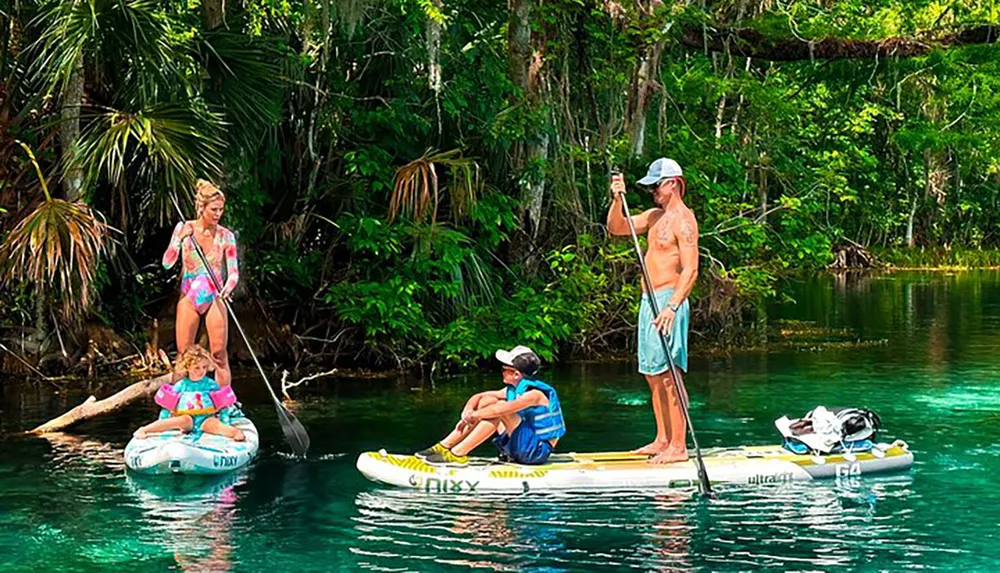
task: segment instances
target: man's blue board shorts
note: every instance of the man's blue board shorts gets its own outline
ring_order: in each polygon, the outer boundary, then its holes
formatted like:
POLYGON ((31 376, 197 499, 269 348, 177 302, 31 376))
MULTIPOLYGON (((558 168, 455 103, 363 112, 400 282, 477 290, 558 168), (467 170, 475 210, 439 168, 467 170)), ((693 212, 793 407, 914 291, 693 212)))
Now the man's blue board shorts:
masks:
MULTIPOLYGON (((639 372, 644 375, 657 375, 666 372, 669 368, 661 337, 653 322, 655 316, 649 304, 647 295, 643 292, 638 324, 638 354, 639 372)), ((690 307, 686 298, 677 311, 667 340, 674 363, 682 371, 686 372, 688 365, 687 350, 690 307)), ((655 292, 656 303, 661 312, 666 308, 674 292, 672 287, 655 292)))

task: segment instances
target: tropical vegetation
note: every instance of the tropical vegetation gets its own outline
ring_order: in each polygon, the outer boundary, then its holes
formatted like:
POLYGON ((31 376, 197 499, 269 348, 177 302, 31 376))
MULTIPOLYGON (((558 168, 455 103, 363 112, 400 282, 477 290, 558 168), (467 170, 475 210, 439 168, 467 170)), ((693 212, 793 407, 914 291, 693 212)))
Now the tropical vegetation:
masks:
MULTIPOLYGON (((903 260, 920 260, 906 253, 991 250, 998 247, 1000 96, 999 10, 991 1, 729 0, 715 1, 451 0, 0 0, 0 336, 44 356, 61 328, 98 322, 136 342, 168 308, 176 282, 156 265, 172 226, 171 195, 190 209, 193 180, 206 176, 228 193, 226 225, 238 231, 245 273, 237 305, 253 311, 284 361, 434 368, 475 364, 499 345, 530 343, 548 359, 623 353, 631 343, 639 291, 630 247, 604 233, 609 173, 621 167, 633 182, 656 156, 675 157, 686 169, 689 202, 700 220, 702 273, 695 295, 695 329, 702 339, 738 343, 755 333, 761 297, 773 296, 779 273, 826 268, 840 247, 867 249, 903 260)), ((649 197, 633 187, 634 208, 649 207, 649 197)))

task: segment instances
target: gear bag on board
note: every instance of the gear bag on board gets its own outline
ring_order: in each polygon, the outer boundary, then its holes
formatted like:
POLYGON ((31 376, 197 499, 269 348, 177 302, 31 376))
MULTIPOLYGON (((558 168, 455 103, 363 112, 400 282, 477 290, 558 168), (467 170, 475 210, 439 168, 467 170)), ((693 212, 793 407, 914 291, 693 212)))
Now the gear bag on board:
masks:
POLYGON ((801 454, 811 453, 822 454, 868 451, 873 447, 875 434, 881 426, 881 420, 875 412, 861 408, 829 408, 818 406, 799 419, 791 419, 785 416, 775 421, 775 425, 784 438, 784 447, 790 451, 801 454))

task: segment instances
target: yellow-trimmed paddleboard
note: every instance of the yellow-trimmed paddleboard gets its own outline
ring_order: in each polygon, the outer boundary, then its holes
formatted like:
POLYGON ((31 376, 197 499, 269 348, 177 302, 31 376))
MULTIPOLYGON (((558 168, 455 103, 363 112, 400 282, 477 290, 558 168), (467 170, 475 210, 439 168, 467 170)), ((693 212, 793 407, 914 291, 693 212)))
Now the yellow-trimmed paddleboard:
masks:
MULTIPOLYGON (((416 456, 392 454, 383 451, 362 453, 357 460, 357 469, 369 479, 389 485, 438 493, 468 493, 501 491, 522 492, 541 490, 591 490, 696 487, 698 481, 695 460, 659 465, 649 463, 648 456, 622 452, 606 452, 553 454, 546 465, 531 466, 500 462, 494 458, 471 458, 467 464, 431 464, 416 456)), ((752 485, 840 477, 849 477, 906 470, 912 465, 913 456, 905 442, 898 440, 891 444, 879 443, 869 452, 819 456, 794 454, 780 446, 747 446, 711 449, 702 452, 710 482, 752 485)))

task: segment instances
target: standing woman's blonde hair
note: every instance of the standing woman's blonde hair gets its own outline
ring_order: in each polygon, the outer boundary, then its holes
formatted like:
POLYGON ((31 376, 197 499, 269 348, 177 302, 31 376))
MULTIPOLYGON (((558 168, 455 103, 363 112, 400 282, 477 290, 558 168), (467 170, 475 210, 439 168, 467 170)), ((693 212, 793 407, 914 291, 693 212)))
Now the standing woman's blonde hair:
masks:
POLYGON ((216 200, 221 200, 225 201, 225 195, 215 185, 208 181, 203 179, 198 179, 195 185, 195 206, 197 217, 201 217, 206 206, 216 200))

